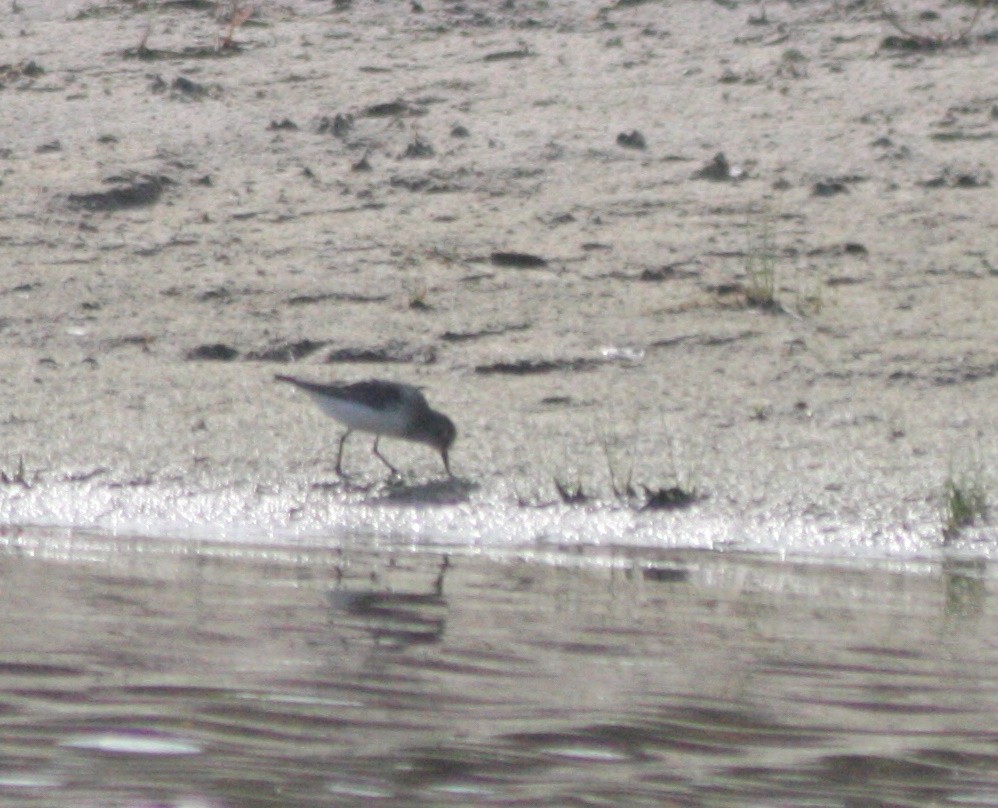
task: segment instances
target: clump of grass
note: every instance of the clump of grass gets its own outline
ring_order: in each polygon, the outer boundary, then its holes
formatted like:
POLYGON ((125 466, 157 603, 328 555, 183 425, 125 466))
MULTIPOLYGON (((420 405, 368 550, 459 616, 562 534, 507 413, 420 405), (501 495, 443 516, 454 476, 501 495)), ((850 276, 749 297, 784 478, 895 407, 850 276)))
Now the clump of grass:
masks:
POLYGON ((590 501, 591 497, 584 491, 581 481, 577 481, 573 483, 568 483, 556 478, 553 482, 560 498, 563 503, 572 505, 583 504, 590 501))
POLYGON ((620 466, 614 455, 612 444, 619 442, 606 433, 602 437, 601 442, 611 486, 614 495, 620 502, 629 502, 639 495, 633 482, 634 464, 634 452, 636 448, 636 438, 632 443, 627 453, 626 466, 626 471, 621 473, 620 466))
POLYGON ((18 485, 27 489, 32 487, 32 481, 28 479, 25 469, 23 456, 19 456, 17 468, 13 472, 9 473, 5 470, 0 470, 0 484, 7 485, 18 485))
POLYGON ((219 40, 219 50, 234 49, 238 47, 235 41, 235 35, 239 28, 250 19, 257 7, 254 3, 246 3, 239 0, 228 0, 228 2, 218 2, 216 9, 216 16, 226 27, 226 32, 219 40))
POLYGON ((796 298, 790 305, 780 299, 778 292, 778 263, 780 255, 776 243, 772 216, 767 213, 761 213, 757 222, 748 222, 748 243, 745 256, 745 281, 742 290, 745 305, 768 311, 787 314, 794 317, 803 317, 817 314, 823 309, 822 282, 821 277, 815 277, 807 289, 800 282, 800 272, 797 273, 796 298))
POLYGON ((775 72, 777 76, 785 78, 794 79, 806 78, 808 74, 806 65, 808 60, 804 53, 798 49, 791 48, 784 51, 775 72))
POLYGON ((645 495, 645 501, 639 510, 675 510, 691 506, 704 497, 694 486, 687 487, 677 484, 669 487, 662 487, 655 489, 642 485, 645 495))
POLYGON ((682 475, 677 470, 677 448, 673 440, 669 440, 669 475, 674 483, 667 486, 652 486, 634 482, 634 458, 637 447, 635 438, 628 452, 624 464, 626 469, 622 474, 621 467, 611 447, 614 442, 609 435, 603 435, 602 444, 612 490, 618 501, 637 510, 669 510, 687 507, 703 499, 703 495, 692 481, 692 474, 682 475))
POLYGON ((750 233, 745 266, 747 280, 744 288, 745 304, 766 310, 781 309, 776 293, 776 273, 777 256, 775 250, 772 222, 769 217, 764 217, 761 224, 755 232, 750 233))
POLYGON ((961 473, 950 473, 943 485, 943 536, 946 541, 950 541, 957 537, 962 530, 987 517, 989 508, 988 492, 981 471, 970 471, 961 473))
POLYGON ((794 308, 797 314, 802 316, 815 315, 819 314, 822 310, 824 306, 824 299, 822 293, 822 282, 820 278, 815 280, 810 290, 805 291, 799 285, 796 294, 796 300, 794 308))
POLYGON ((408 294, 408 307, 413 310, 426 311, 431 309, 431 305, 428 301, 429 290, 427 284, 422 280, 418 280, 409 287, 408 294))
MULTIPOLYGON (((235 36, 239 29, 250 20, 257 9, 257 3, 244 0, 215 0, 213 7, 213 16, 224 32, 219 33, 215 48, 184 49, 183 54, 189 56, 209 56, 219 52, 237 51, 241 48, 235 40, 235 36)), ((165 4, 157 2, 139 3, 135 8, 148 9, 148 14, 145 27, 136 46, 123 52, 126 57, 147 60, 170 58, 180 55, 180 52, 150 48, 148 44, 157 16, 165 4)), ((194 9, 211 8, 212 4, 207 0, 200 0, 200 2, 190 2, 189 7, 194 9)))
POLYGON ((907 47, 931 50, 951 46, 963 45, 970 41, 972 33, 976 27, 988 0, 977 0, 972 15, 959 29, 945 32, 935 32, 929 33, 917 32, 901 21, 897 12, 884 0, 878 0, 877 4, 884 20, 888 23, 905 38, 900 44, 907 47))

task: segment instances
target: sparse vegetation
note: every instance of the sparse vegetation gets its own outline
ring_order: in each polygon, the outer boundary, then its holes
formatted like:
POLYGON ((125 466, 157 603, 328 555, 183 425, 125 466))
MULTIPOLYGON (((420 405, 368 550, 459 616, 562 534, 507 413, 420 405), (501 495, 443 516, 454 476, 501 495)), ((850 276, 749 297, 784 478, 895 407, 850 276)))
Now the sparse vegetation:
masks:
POLYGON ((632 443, 627 454, 626 473, 621 476, 619 466, 614 455, 611 445, 616 442, 609 434, 604 434, 601 441, 612 491, 617 499, 622 502, 629 502, 637 496, 637 491, 633 484, 634 460, 633 462, 636 439, 632 443))
POLYGON ((685 488, 677 485, 655 489, 651 489, 642 485, 646 498, 641 510, 671 510, 689 507, 703 497, 695 488, 685 488))
POLYGON ((32 482, 26 475, 23 456, 19 456, 16 470, 10 473, 5 470, 0 470, 0 484, 5 485, 18 485, 24 488, 31 488, 32 482))
POLYGON ((613 498, 609 503, 597 489, 587 487, 579 473, 569 472, 567 460, 561 472, 551 477, 557 496, 556 500, 518 495, 517 502, 520 507, 541 508, 559 504, 572 506, 587 505, 598 507, 612 505, 614 500, 619 507, 635 511, 658 510, 672 510, 690 506, 706 497, 693 482, 691 474, 677 471, 677 444, 673 439, 668 441, 666 485, 651 485, 635 480, 635 460, 638 456, 638 439, 643 432, 635 430, 628 446, 621 450, 621 439, 617 431, 604 433, 600 439, 613 498))
POLYGON ((781 300, 778 293, 778 263, 779 255, 775 241, 773 217, 766 213, 761 213, 758 223, 748 222, 748 241, 745 260, 745 271, 746 279, 742 289, 745 305, 768 311, 785 313, 797 317, 811 316, 820 312, 824 304, 822 292, 823 286, 820 277, 811 279, 810 288, 805 289, 798 281, 795 292, 796 296, 792 304, 788 305, 781 300))
POLYGON ((626 472, 621 473, 620 465, 611 447, 615 441, 608 435, 603 435, 602 444, 612 490, 618 501, 637 510, 663 510, 687 507, 702 499, 703 495, 692 481, 691 473, 680 473, 678 470, 676 445, 674 440, 669 440, 669 468, 668 475, 672 481, 672 485, 652 486, 634 482, 634 460, 636 449, 636 438, 626 454, 626 472))
POLYGON ((226 27, 226 32, 222 37, 219 43, 219 49, 224 50, 238 47, 234 40, 235 34, 242 25, 247 22, 256 10, 256 4, 243 2, 239 0, 220 0, 217 5, 216 16, 226 27))
MULTIPOLYGON (((905 38, 899 42, 890 41, 897 38, 888 38, 883 44, 899 47, 930 49, 966 44, 969 40, 980 19, 988 0, 976 0, 973 13, 960 29, 937 33, 916 32, 907 24, 902 22, 897 12, 884 0, 877 0, 877 4, 884 19, 905 38)), ((921 19, 926 19, 924 12, 921 19)))
POLYGON ((800 49, 791 48, 784 51, 775 72, 777 76, 792 79, 799 79, 808 77, 807 65, 808 59, 800 49))
MULTIPOLYGON (((192 2, 184 7, 195 10, 211 10, 214 20, 225 29, 218 37, 215 47, 184 48, 182 55, 191 56, 203 56, 218 55, 226 51, 237 51, 239 46, 234 37, 242 25, 248 22, 257 9, 257 4, 243 0, 217 0, 213 3, 205 2, 192 2)), ((182 52, 150 48, 148 44, 157 16, 161 10, 161 4, 152 2, 136 7, 146 10, 148 14, 146 24, 135 47, 124 51, 125 57, 154 60, 179 56, 182 52)))
POLYGON ((951 471, 943 485, 943 540, 950 541, 957 537, 962 530, 987 517, 989 506, 988 494, 983 474, 980 470, 957 472, 951 471))
POLYGON ((554 484, 557 492, 561 500, 564 504, 583 504, 590 501, 591 497, 585 493, 581 481, 577 481, 573 483, 567 483, 555 477, 554 484))
POLYGON ((810 316, 819 314, 824 307, 823 286, 821 278, 813 279, 813 284, 809 290, 804 290, 799 284, 796 291, 796 298, 794 309, 799 316, 810 316))
POLYGON ((148 41, 153 29, 154 18, 157 8, 156 6, 150 6, 148 10, 148 16, 145 27, 135 48, 126 51, 126 55, 133 55, 139 58, 147 58, 151 52, 148 46, 148 41))
POLYGON ((410 309, 424 311, 429 310, 431 307, 427 300, 429 291, 426 283, 422 280, 418 280, 409 287, 408 294, 408 306, 410 309))
POLYGON ((746 304, 767 310, 781 309, 776 294, 776 266, 777 258, 774 246, 772 220, 767 216, 762 219, 761 226, 754 232, 750 232, 745 264, 746 278, 744 293, 746 304))

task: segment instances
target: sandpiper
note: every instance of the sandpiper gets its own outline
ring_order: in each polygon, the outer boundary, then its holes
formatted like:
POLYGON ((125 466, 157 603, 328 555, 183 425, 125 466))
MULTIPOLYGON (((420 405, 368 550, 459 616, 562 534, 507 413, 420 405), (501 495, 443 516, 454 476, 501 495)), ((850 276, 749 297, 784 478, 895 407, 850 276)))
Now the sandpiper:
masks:
POLYGON ((347 427, 339 443, 336 462, 336 473, 343 477, 342 460, 344 444, 348 436, 355 430, 374 434, 373 454, 395 474, 400 472, 378 451, 379 437, 388 436, 428 444, 440 452, 447 475, 453 476, 449 468, 448 451, 456 437, 456 427, 447 416, 431 408, 420 390, 412 385, 382 380, 370 380, 347 384, 323 384, 279 374, 274 379, 292 384, 309 394, 323 411, 347 427))

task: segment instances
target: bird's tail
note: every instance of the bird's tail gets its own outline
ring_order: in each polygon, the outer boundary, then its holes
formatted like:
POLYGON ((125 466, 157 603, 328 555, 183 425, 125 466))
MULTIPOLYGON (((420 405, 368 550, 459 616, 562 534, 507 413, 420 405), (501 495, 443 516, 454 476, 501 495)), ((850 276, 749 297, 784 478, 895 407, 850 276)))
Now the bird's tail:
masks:
POLYGON ((291 376, 282 374, 275 374, 275 380, 277 381, 289 383, 300 389, 312 394, 327 394, 330 388, 325 385, 291 376))

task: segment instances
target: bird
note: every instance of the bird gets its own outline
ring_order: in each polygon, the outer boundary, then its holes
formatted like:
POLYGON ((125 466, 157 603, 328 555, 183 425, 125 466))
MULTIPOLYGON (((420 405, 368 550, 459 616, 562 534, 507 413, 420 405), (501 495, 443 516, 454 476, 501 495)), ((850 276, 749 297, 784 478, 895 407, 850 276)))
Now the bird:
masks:
POLYGON ((429 445, 439 452, 448 476, 453 477, 449 464, 449 450, 457 435, 457 430, 453 422, 444 414, 431 408, 422 392, 416 386, 387 380, 375 379, 352 383, 324 384, 277 373, 275 380, 291 384, 307 393, 325 413, 347 427, 339 442, 335 470, 340 477, 346 477, 342 468, 342 458, 345 441, 354 430, 376 435, 371 452, 396 476, 401 474, 379 451, 379 441, 382 436, 394 437, 429 445))

